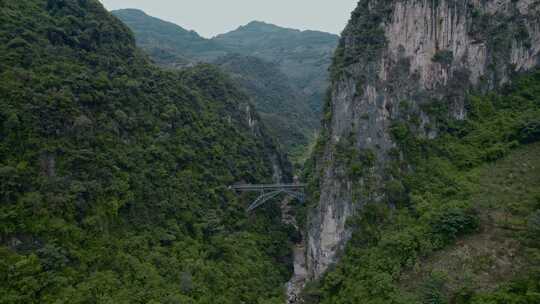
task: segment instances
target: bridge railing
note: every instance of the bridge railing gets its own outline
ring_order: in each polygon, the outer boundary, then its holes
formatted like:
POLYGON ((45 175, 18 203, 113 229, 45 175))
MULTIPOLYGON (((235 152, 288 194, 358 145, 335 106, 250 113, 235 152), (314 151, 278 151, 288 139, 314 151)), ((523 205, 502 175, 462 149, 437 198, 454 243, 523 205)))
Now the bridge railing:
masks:
POLYGON ((242 191, 251 191, 268 190, 289 189, 303 189, 308 185, 304 184, 263 184, 257 185, 246 184, 242 185, 235 185, 229 186, 229 189, 237 190, 242 191))
POLYGON ((259 196, 255 199, 247 209, 248 213, 269 201, 281 194, 285 194, 295 198, 300 202, 304 202, 305 197, 304 192, 305 184, 293 183, 295 184, 259 184, 255 185, 251 184, 240 184, 229 186, 229 189, 239 191, 247 191, 260 192, 259 196))

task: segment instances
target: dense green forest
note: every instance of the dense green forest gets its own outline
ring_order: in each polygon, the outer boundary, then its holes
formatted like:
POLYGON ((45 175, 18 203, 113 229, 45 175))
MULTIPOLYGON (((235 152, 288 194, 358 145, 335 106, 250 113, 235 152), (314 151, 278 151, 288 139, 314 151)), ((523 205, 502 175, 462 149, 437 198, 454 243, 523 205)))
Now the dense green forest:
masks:
MULTIPOLYGON (((311 105, 312 114, 322 110, 306 102, 286 115, 278 115, 292 108, 285 101, 302 100, 287 81, 295 76, 265 61, 296 36, 298 46, 319 39, 320 33, 295 31, 255 22, 209 42, 191 31, 177 31, 172 23, 163 37, 189 41, 194 54, 201 50, 243 50, 214 58, 216 65, 193 65, 190 56, 168 48, 140 50, 130 29, 103 8, 97 0, 0 0, 0 304, 47 303, 284 304, 284 283, 292 276, 291 244, 299 239, 294 227, 282 224, 279 204, 268 204, 250 215, 244 210, 254 196, 232 192, 228 186, 237 182, 271 183, 277 166, 286 180, 292 178, 291 165, 275 139, 294 126, 285 143, 292 152, 307 144, 304 137, 314 118, 299 117, 311 105), (182 70, 161 69, 147 56, 178 62, 182 70), (263 48, 268 48, 262 59, 249 56, 263 48), (252 111, 258 95, 261 115, 252 111), (264 122, 277 121, 271 131, 264 122)), ((432 140, 418 134, 419 115, 405 100, 399 104, 401 115, 389 128, 397 147, 391 150, 381 186, 385 195, 368 201, 347 223, 354 233, 340 259, 319 281, 309 282, 303 292, 304 304, 533 304, 540 303, 540 69, 515 76, 509 84, 492 92, 471 94, 466 101, 467 119, 451 120, 445 100, 429 102, 421 110, 432 118, 431 124, 438 136, 432 140)), ((353 133, 334 148, 336 159, 344 169, 342 175, 353 182, 368 180, 375 166, 373 152, 356 150, 353 133)), ((324 129, 304 172, 310 202, 296 209, 299 225, 305 226, 306 211, 317 203, 321 175, 315 162, 321 159, 328 132, 324 129)), ((294 52, 282 55, 281 60, 318 62, 322 67, 328 58, 313 49, 310 57, 294 58, 294 52)), ((137 30, 162 30, 162 21, 153 19, 152 27, 137 30)), ((304 88, 323 85, 305 77, 304 88)), ((327 123, 331 108, 327 99, 323 122, 327 123)), ((335 68, 339 72, 341 56, 338 48, 335 68)), ((297 70, 309 77, 314 70, 297 70)))
POLYGON ((252 98, 256 108, 268 130, 283 146, 291 160, 300 167, 309 154, 306 148, 315 138, 315 134, 319 127, 318 115, 311 109, 306 101, 306 96, 298 91, 300 90, 292 84, 289 78, 285 75, 273 64, 266 62, 255 57, 239 55, 229 55, 218 58, 214 63, 227 72, 236 83, 252 98))
MULTIPOLYGON (((320 281, 310 283, 304 292, 306 303, 374 303, 479 304, 540 303, 540 144, 540 70, 519 77, 497 92, 469 97, 467 102, 468 116, 464 121, 451 120, 444 102, 434 103, 425 110, 437 119, 438 138, 430 140, 418 135, 413 129, 418 119, 414 112, 392 125, 392 135, 399 146, 392 153, 393 159, 386 169, 388 175, 395 177, 385 183, 386 202, 369 203, 348 222, 354 232, 340 263, 320 281)), ((350 177, 359 178, 368 174, 371 163, 351 145, 337 147, 338 158, 346 163, 350 177)), ((310 193, 317 193, 317 175, 311 163, 307 175, 311 180, 310 193)), ((316 153, 322 153, 320 142, 316 153)), ((403 111, 407 111, 407 104, 402 104, 403 111)))
POLYGON ((232 31, 218 35, 209 39, 200 36, 194 31, 187 30, 178 25, 148 15, 144 12, 136 9, 120 9, 111 12, 121 20, 134 32, 138 45, 151 55, 154 60, 166 66, 181 67, 197 62, 212 62, 222 56, 238 54, 246 56, 256 57, 266 62, 274 64, 286 75, 293 84, 306 94, 308 98, 307 102, 314 111, 320 113, 324 94, 328 84, 327 80, 328 76, 327 70, 331 63, 334 50, 340 40, 338 35, 318 31, 290 29, 259 21, 253 21, 232 31))
POLYGON ((230 49, 236 53, 244 55, 255 56, 263 60, 276 64, 288 78, 308 96, 308 103, 315 112, 321 113, 324 99, 324 94, 328 86, 328 69, 332 61, 332 57, 339 40, 338 35, 323 32, 308 30, 303 31, 281 27, 264 22, 254 21, 233 31, 216 36, 213 40, 230 49))
POLYGON ((228 73, 232 74, 237 83, 251 98, 263 121, 295 163, 301 164, 308 154, 307 147, 312 143, 319 126, 321 108, 324 92, 327 86, 328 69, 333 51, 338 41, 338 35, 313 31, 302 31, 284 28, 262 22, 252 22, 233 31, 210 39, 206 39, 175 24, 150 16, 139 10, 133 9, 114 10, 112 13, 129 26, 135 34, 137 45, 147 52, 158 65, 169 68, 184 68, 198 62, 208 62, 219 66, 228 73))
POLYGON ((258 116, 246 112, 248 98, 235 87, 229 79, 215 68, 203 65, 177 72, 164 71, 154 66, 136 46, 130 30, 106 11, 97 0, 0 0, 0 303, 283 303, 282 285, 290 277, 289 228, 281 224, 279 208, 270 205, 249 216, 245 211, 249 197, 238 197, 226 187, 235 182, 270 182, 273 175, 270 156, 277 156, 285 176, 289 175, 287 161, 283 158, 261 124, 249 124, 258 116))

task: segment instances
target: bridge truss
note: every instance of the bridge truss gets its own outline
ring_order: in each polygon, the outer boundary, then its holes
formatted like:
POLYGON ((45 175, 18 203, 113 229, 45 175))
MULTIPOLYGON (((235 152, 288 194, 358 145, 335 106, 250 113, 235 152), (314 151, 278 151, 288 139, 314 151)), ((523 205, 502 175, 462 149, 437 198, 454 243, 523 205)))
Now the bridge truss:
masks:
POLYGON ((296 199, 301 202, 304 202, 305 199, 304 190, 306 186, 305 184, 263 184, 261 185, 239 185, 229 186, 230 189, 242 192, 259 192, 260 194, 250 205, 247 209, 248 212, 250 212, 264 204, 274 198, 281 194, 285 194, 290 196, 296 199))

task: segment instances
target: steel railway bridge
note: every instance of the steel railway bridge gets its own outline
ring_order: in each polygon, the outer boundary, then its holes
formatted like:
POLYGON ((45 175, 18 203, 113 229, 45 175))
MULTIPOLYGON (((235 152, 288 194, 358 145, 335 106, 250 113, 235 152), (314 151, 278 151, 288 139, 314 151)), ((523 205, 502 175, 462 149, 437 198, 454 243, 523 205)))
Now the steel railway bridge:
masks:
POLYGON ((259 196, 255 199, 247 209, 248 212, 250 212, 264 204, 270 200, 282 194, 288 195, 296 199, 301 202, 304 202, 305 199, 304 190, 306 186, 305 184, 293 183, 295 184, 270 184, 250 185, 252 184, 236 185, 230 186, 229 189, 234 190, 241 192, 260 192, 259 196))

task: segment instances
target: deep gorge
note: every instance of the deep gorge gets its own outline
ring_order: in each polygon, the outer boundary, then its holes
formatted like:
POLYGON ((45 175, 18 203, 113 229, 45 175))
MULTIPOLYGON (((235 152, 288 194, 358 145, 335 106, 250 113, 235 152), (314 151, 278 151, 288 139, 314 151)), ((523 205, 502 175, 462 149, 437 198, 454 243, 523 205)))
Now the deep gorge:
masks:
POLYGON ((0 0, 0 303, 254 303, 323 304, 327 303, 474 304, 539 303, 540 275, 540 4, 538 0, 496 1, 457 0, 445 1, 360 0, 341 36, 310 30, 301 31, 256 21, 210 39, 134 9, 107 12, 97 0, 0 0), (246 208, 258 194, 231 191, 230 184, 298 183, 307 183, 305 204, 283 195, 248 213, 246 208))

